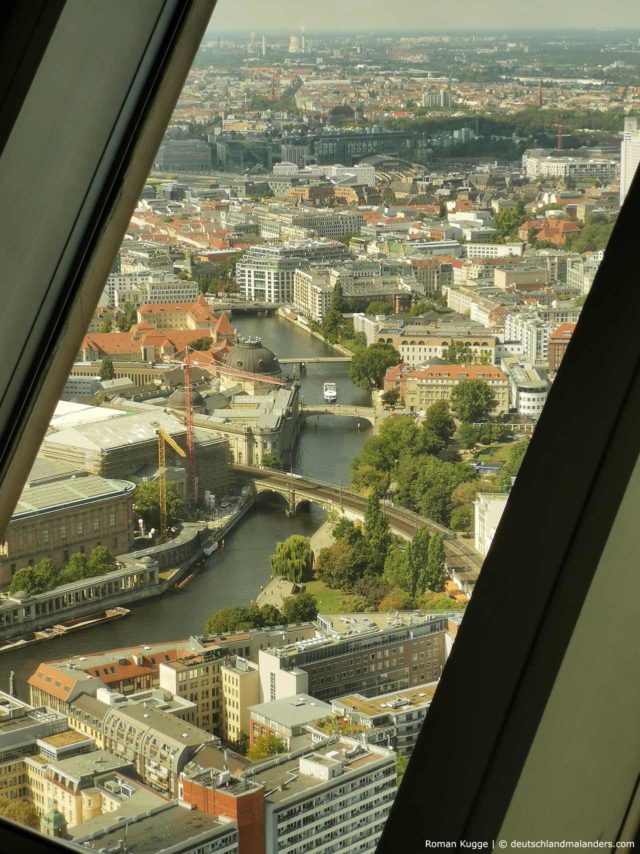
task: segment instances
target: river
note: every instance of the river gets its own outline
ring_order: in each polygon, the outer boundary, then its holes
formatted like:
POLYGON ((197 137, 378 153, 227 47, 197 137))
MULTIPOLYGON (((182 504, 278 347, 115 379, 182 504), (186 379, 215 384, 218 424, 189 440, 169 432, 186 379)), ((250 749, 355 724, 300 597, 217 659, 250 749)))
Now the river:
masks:
MULTIPOLYGON (((111 648, 183 638, 201 631, 210 613, 218 608, 248 604, 268 581, 270 574, 269 558, 276 543, 293 534, 311 535, 323 522, 323 511, 312 505, 309 511, 288 519, 280 508, 260 504, 250 511, 241 523, 225 538, 225 548, 212 555, 207 564, 180 593, 170 593, 143 603, 131 605, 131 614, 126 618, 53 641, 34 645, 18 653, 0 656, 0 689, 8 690, 9 670, 15 670, 17 695, 24 699, 28 698, 26 680, 42 659, 59 658, 111 648)), ((294 471, 337 484, 348 484, 350 463, 372 430, 365 423, 357 430, 355 419, 327 415, 307 419, 293 462, 294 471)), ((261 337, 264 344, 281 357, 314 357, 336 355, 330 347, 281 318, 241 316, 232 320, 242 335, 261 337)), ((309 403, 322 403, 322 386, 325 381, 336 381, 340 402, 368 406, 369 395, 348 381, 348 363, 310 364, 301 380, 303 400, 309 403)), ((293 371, 293 366, 285 365, 284 372, 293 371)))

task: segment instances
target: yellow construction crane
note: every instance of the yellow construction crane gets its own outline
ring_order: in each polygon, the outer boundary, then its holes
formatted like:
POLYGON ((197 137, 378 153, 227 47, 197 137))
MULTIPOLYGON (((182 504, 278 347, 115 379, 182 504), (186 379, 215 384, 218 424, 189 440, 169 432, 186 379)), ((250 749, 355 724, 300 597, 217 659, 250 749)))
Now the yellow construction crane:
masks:
POLYGON ((167 496, 166 473, 166 454, 165 443, 169 445, 180 457, 186 458, 186 453, 168 433, 163 428, 159 427, 156 431, 158 446, 158 471, 159 493, 160 519, 160 538, 162 543, 166 540, 167 520, 167 496))

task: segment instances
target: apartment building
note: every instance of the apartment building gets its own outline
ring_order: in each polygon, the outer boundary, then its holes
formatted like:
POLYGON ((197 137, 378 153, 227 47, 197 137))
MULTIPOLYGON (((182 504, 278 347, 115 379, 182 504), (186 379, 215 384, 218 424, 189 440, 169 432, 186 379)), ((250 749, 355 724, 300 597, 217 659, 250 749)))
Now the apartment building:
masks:
POLYGON ((48 761, 42 755, 33 757, 33 762, 42 771, 42 775, 38 775, 43 783, 43 801, 46 810, 51 804, 56 804, 56 809, 63 815, 67 828, 73 827, 111 810, 115 806, 106 799, 103 803, 102 793, 96 789, 95 782, 98 775, 114 773, 127 776, 131 775, 134 769, 132 763, 104 750, 96 750, 61 760, 48 761))
POLYGON ((533 179, 543 178, 558 179, 564 180, 568 178, 578 179, 589 178, 598 178, 608 180, 613 179, 618 173, 620 166, 615 160, 589 158, 556 156, 548 157, 528 154, 526 158, 526 176, 533 179))
POLYGON ((323 318, 331 306, 334 288, 330 281, 329 269, 296 269, 293 278, 293 305, 296 311, 318 323, 322 323, 323 318))
POLYGON ((332 700, 331 706, 333 714, 361 727, 365 731, 367 743, 391 745, 397 753, 407 756, 411 754, 436 691, 437 683, 433 682, 406 690, 369 697, 358 694, 352 694, 332 700))
POLYGON ((508 376, 494 365, 465 365, 445 364, 416 369, 406 374, 404 378, 405 392, 405 402, 410 411, 424 411, 439 400, 450 400, 453 390, 462 382, 470 380, 482 381, 488 385, 495 396, 496 402, 492 414, 497 415, 508 412, 510 403, 510 385, 508 376))
POLYGON ((550 325, 538 312, 521 311, 523 312, 506 312, 504 319, 504 334, 505 340, 519 341, 522 345, 523 353, 525 358, 535 364, 548 364, 548 342, 552 330, 550 325))
POLYGON ((576 327, 576 324, 568 323, 563 323, 549 335, 548 359, 549 371, 557 371, 565 353, 576 327))
POLYGON ((527 291, 542 290, 548 287, 549 283, 549 272, 547 268, 533 265, 524 265, 514 267, 496 267, 494 274, 494 286, 501 290, 510 290, 527 291))
POLYGON ((534 419, 539 417, 546 402, 549 389, 549 383, 545 371, 519 355, 513 355, 502 358, 502 365, 509 378, 511 390, 511 406, 518 414, 534 419))
POLYGON ((257 664, 239 656, 233 656, 225 659, 220 669, 221 700, 220 731, 221 737, 228 742, 237 742, 242 734, 249 736, 250 732, 250 707, 258 702, 260 690, 259 670, 257 664))
POLYGON ((199 756, 184 768, 180 782, 180 798, 206 814, 226 817, 238 824, 238 854, 304 854, 311 851, 326 854, 342 851, 352 854, 373 853, 396 792, 396 758, 393 752, 379 746, 364 745, 345 737, 322 742, 284 757, 276 757, 244 767, 240 773, 228 770, 220 757, 217 768, 211 764, 203 767, 199 756))
POLYGON ((303 693, 277 700, 253 705, 248 709, 250 716, 250 742, 252 746, 258 737, 272 735, 281 739, 286 746, 287 751, 295 750, 300 747, 307 736, 307 729, 311 724, 324 719, 332 714, 332 706, 303 693))
POLYGON ((127 703, 109 706, 103 721, 103 732, 105 749, 130 762, 146 784, 163 794, 176 797, 178 789, 178 775, 200 746, 217 744, 218 740, 209 733, 181 719, 143 703, 127 703))

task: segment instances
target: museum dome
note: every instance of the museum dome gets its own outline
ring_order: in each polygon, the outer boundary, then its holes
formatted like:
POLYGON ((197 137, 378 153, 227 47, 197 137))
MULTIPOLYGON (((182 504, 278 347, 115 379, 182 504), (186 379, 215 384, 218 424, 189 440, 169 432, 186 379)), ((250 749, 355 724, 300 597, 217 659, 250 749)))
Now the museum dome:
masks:
MULTIPOLYGON (((184 387, 177 387, 167 399, 167 407, 178 410, 186 410, 186 396, 184 387)), ((193 410, 197 412, 203 412, 205 409, 205 403, 203 398, 199 391, 193 389, 192 394, 192 402, 193 410)))
POLYGON ((262 345, 261 339, 240 339, 234 348, 225 356, 223 363, 233 369, 257 375, 280 376, 281 370, 277 357, 272 351, 262 345))

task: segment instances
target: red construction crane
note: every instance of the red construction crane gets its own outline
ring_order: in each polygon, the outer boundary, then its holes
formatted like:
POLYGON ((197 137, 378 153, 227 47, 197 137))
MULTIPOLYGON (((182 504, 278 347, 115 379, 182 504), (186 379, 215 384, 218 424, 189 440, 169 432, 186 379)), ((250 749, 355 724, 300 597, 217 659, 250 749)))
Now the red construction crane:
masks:
POLYGON ((196 469, 196 450, 193 419, 193 398, 191 368, 191 364, 189 352, 190 348, 188 346, 185 350, 185 358, 183 363, 185 404, 185 418, 187 453, 187 494, 189 503, 196 507, 198 503, 198 493, 196 469))

